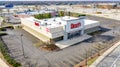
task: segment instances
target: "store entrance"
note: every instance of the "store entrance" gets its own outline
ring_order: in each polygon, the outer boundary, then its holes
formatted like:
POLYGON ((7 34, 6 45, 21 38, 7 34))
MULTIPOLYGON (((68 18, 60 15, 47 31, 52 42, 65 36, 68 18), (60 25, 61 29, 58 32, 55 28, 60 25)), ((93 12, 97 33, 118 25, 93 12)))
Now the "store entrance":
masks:
POLYGON ((81 30, 77 30, 79 31, 76 31, 68 33, 68 39, 70 39, 74 37, 77 37, 81 35, 81 30))

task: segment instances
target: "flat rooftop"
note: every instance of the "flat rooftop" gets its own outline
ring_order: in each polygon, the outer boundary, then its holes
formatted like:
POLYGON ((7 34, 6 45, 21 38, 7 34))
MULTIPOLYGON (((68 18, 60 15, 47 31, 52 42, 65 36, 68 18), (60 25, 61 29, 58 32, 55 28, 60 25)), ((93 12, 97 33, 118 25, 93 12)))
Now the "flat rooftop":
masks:
MULTIPOLYGON (((76 20, 80 18, 75 17, 65 16, 63 17, 59 17, 47 19, 41 20, 39 20, 42 26, 46 26, 48 28, 53 28, 66 25, 67 22, 65 21, 72 20, 76 20)), ((98 23, 98 21, 91 20, 87 19, 84 19, 85 26, 86 25, 90 25, 91 24, 98 23)))
MULTIPOLYGON (((48 18, 50 19, 44 19, 40 20, 35 18, 31 16, 31 17, 27 15, 19 15, 19 17, 23 18, 27 17, 29 18, 25 18, 30 21, 35 22, 35 19, 37 23, 40 23, 40 27, 41 26, 49 28, 54 28, 67 25, 67 21, 72 20, 76 20, 80 18, 68 16, 60 17, 48 18)), ((84 24, 85 26, 97 23, 99 23, 99 22, 94 20, 84 19, 84 24)))
POLYGON ((100 22, 98 21, 86 19, 84 19, 85 25, 89 25, 92 24, 100 22))
MULTIPOLYGON (((65 16, 60 18, 62 19, 60 20, 66 20, 64 21, 71 20, 75 20, 80 18, 75 17, 65 16)), ((58 19, 59 19, 59 18, 58 17, 58 19)))
POLYGON ((42 26, 46 26, 48 28, 53 28, 66 25, 66 21, 70 20, 74 20, 79 19, 79 18, 67 16, 63 16, 65 17, 58 17, 46 19, 41 20, 35 19, 38 20, 41 24, 42 26))

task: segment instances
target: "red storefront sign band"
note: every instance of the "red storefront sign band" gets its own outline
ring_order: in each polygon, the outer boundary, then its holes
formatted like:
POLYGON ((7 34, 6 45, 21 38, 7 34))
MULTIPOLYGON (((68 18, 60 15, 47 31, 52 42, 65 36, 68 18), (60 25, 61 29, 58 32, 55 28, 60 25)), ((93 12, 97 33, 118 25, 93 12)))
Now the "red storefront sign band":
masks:
POLYGON ((50 32, 50 29, 48 28, 45 29, 47 30, 45 31, 50 32))
MULTIPOLYGON (((35 26, 40 26, 40 23, 38 22, 34 22, 35 26)), ((47 30, 45 31, 50 32, 50 29, 48 28, 45 29, 47 30)))
POLYGON ((81 25, 81 23, 79 22, 75 24, 72 23, 71 25, 71 29, 80 27, 81 25))

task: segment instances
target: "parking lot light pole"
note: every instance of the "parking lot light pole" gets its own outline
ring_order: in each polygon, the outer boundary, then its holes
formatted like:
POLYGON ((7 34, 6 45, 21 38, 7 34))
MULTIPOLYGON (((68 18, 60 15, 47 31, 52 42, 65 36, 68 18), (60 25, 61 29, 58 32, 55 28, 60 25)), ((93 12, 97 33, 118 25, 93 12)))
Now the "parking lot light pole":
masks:
POLYGON ((25 55, 23 43, 23 39, 22 38, 23 34, 21 34, 21 42, 23 54, 23 55, 25 59, 25 55))

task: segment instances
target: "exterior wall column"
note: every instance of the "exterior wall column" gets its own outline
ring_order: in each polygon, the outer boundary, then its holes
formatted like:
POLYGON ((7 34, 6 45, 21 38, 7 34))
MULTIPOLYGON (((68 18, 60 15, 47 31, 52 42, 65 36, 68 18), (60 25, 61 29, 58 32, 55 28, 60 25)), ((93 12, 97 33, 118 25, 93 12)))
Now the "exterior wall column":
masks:
POLYGON ((85 34, 84 33, 84 27, 81 31, 81 35, 85 34))
POLYGON ((64 35, 63 40, 67 40, 68 38, 68 33, 66 31, 66 26, 64 26, 64 35))
POLYGON ((67 40, 68 39, 68 35, 67 32, 64 32, 64 35, 63 40, 67 40))
POLYGON ((84 23, 85 25, 84 20, 85 19, 82 19, 83 23, 83 28, 81 30, 81 35, 85 34, 84 33, 85 27, 84 23))

